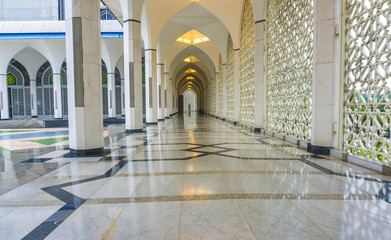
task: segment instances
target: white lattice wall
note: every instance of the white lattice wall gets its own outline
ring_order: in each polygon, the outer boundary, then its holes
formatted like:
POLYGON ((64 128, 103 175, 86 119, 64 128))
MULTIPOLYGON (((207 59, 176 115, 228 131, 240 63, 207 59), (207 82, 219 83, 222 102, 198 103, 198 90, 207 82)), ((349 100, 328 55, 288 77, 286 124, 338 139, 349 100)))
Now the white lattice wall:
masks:
POLYGON ((388 162, 391 158, 390 149, 390 128, 391 106, 390 102, 391 96, 390 88, 391 84, 391 4, 390 0, 346 0, 346 5, 345 68, 345 88, 344 139, 344 149, 352 154, 380 160, 388 162))
POLYGON ((267 49, 267 130, 279 133, 298 139, 309 141, 311 134, 311 126, 312 82, 313 48, 313 0, 297 0, 293 1, 289 0, 269 0, 267 10, 267 49))
POLYGON ((255 86, 255 77, 254 73, 255 63, 255 24, 254 13, 252 5, 251 0, 245 0, 241 26, 240 49, 240 121, 241 123, 249 126, 253 126, 254 122, 254 110, 255 100, 254 96, 255 86))
POLYGON ((229 35, 228 41, 227 54, 227 66, 226 71, 227 71, 226 75, 227 87, 227 119, 230 121, 234 121, 234 59, 233 44, 231 36, 229 35))
POLYGON ((219 97, 218 95, 219 105, 219 111, 218 116, 222 118, 223 116, 223 72, 222 59, 220 55, 219 62, 219 73, 217 79, 218 87, 218 91, 219 97))

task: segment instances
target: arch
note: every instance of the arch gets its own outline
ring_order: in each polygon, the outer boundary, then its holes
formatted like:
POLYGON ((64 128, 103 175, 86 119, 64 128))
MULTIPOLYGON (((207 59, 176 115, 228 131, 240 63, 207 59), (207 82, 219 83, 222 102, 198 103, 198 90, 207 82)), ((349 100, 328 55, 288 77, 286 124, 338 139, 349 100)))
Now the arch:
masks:
POLYGON ((31 115, 30 92, 30 78, 27 70, 21 63, 14 59, 12 59, 7 69, 7 79, 9 98, 10 117, 15 118, 26 118, 26 116, 31 115))
POLYGON ((177 84, 177 89, 180 90, 186 85, 190 82, 191 82, 196 86, 197 86, 198 89, 201 94, 202 90, 202 85, 200 84, 201 80, 196 76, 191 74, 188 75, 191 76, 195 79, 190 80, 186 78, 189 76, 187 76, 185 77, 180 80, 178 86, 177 84))
POLYGON ((183 108, 184 106, 183 112, 187 112, 196 111, 198 110, 198 106, 197 102, 198 98, 198 94, 197 94, 191 89, 187 89, 183 94, 184 101, 183 108))
MULTIPOLYGON (((190 30, 195 30, 206 36, 219 52, 225 61, 226 43, 224 40, 228 34, 228 30, 224 24, 213 14, 208 10, 198 4, 192 4, 182 9, 165 24, 160 33, 158 44, 161 53, 159 58, 161 62, 165 59, 167 52, 171 49, 173 45, 177 44, 176 40, 190 30)), ((200 43, 194 46, 199 46, 203 44, 200 43)))
MULTIPOLYGON (((206 82, 208 78, 207 77, 203 70, 196 65, 192 63, 190 63, 180 69, 176 75, 176 76, 180 76, 184 73, 190 68, 196 70, 204 79, 204 81, 201 81, 204 88, 206 88, 206 82)), ((176 78, 175 80, 177 80, 176 78)))
POLYGON ((175 77, 175 73, 174 71, 176 67, 177 67, 179 63, 183 62, 183 60, 189 56, 193 55, 194 56, 201 60, 207 67, 209 71, 209 76, 210 76, 214 73, 217 68, 214 63, 208 55, 204 52, 193 46, 189 46, 189 47, 183 50, 173 59, 171 63, 169 63, 170 67, 170 72, 171 76, 175 77))
POLYGON ((46 62, 47 60, 40 52, 33 48, 29 46, 26 46, 26 47, 22 49, 17 53, 15 54, 13 58, 15 59, 19 62, 24 65, 28 72, 30 77, 31 77, 31 80, 36 80, 36 78, 35 78, 39 68, 43 65, 42 64, 46 62))
MULTIPOLYGON (((53 70, 50 62, 46 60, 37 71, 36 80, 36 93, 37 111, 37 115, 42 118, 52 118, 54 115, 54 104, 53 81, 53 70)), ((67 75, 67 70, 66 61, 64 60, 61 65, 60 76, 61 74, 61 92, 62 110, 63 116, 67 116, 68 114, 67 75)))

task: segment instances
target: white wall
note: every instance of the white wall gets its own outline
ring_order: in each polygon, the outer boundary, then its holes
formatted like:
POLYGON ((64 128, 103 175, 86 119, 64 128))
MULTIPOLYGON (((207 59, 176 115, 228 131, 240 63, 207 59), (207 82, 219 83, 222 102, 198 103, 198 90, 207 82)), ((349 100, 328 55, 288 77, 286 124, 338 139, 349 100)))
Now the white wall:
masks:
POLYGON ((58 0, 0 0, 0 21, 14 21, 37 20, 58 20, 58 0))

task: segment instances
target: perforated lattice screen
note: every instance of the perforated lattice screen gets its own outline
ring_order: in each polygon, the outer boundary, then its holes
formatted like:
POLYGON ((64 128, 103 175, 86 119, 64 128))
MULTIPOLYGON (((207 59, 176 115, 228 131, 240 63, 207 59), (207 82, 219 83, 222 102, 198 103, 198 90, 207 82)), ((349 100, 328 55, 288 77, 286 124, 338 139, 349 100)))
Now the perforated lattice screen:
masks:
POLYGON ((283 134, 298 139, 309 141, 311 134, 311 122, 312 112, 311 107, 312 99, 313 45, 313 0, 299 0, 295 1, 287 0, 272 0, 268 2, 267 13, 267 123, 267 129, 271 131, 283 134))
POLYGON ((217 80, 218 88, 218 90, 219 110, 218 114, 222 119, 223 115, 223 70, 222 59, 220 55, 219 62, 219 72, 217 80))
POLYGON ((391 69, 390 65, 391 53, 391 2, 388 0, 347 0, 346 5, 346 27, 345 58, 345 95, 344 146, 345 150, 355 155, 363 156, 389 162, 391 158, 390 149, 390 127, 391 105, 390 103, 391 95, 390 89, 391 85, 391 69))
POLYGON ((255 100, 254 96, 255 88, 255 79, 254 75, 255 61, 255 27, 254 12, 252 6, 251 0, 245 0, 244 11, 242 17, 241 31, 240 44, 240 122, 249 126, 252 126, 254 122, 254 110, 255 100))
POLYGON ((227 56, 227 70, 226 68, 227 74, 226 76, 227 80, 227 119, 231 121, 234 121, 234 61, 233 44, 231 36, 230 35, 228 39, 227 56))

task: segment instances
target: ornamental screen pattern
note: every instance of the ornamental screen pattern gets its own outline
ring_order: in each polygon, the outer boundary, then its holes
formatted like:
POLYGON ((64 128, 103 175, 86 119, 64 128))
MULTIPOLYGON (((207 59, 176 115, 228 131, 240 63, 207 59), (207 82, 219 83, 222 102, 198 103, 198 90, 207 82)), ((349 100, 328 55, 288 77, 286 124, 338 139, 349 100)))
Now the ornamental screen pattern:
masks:
POLYGON ((233 44, 231 36, 229 35, 228 41, 227 58, 227 66, 226 71, 227 71, 226 75, 227 87, 227 119, 230 121, 234 121, 234 59, 233 44))
POLYGON ((215 115, 216 111, 216 96, 215 81, 213 78, 209 81, 208 86, 208 92, 207 90, 208 97, 208 101, 207 106, 208 104, 208 110, 209 114, 215 115))
POLYGON ((219 66, 218 83, 218 89, 219 97, 218 95, 219 105, 219 111, 218 116, 222 118, 223 118, 223 70, 222 59, 220 55, 219 62, 219 66))
POLYGON ((270 131, 283 134, 301 140, 310 141, 311 132, 312 104, 313 45, 313 30, 314 26, 313 19, 313 0, 299 0, 295 1, 287 0, 272 0, 268 2, 267 15, 267 103, 267 129, 270 131))
POLYGON ((388 0, 347 0, 346 5, 346 27, 345 58, 345 82, 344 143, 344 149, 354 155, 361 156, 386 162, 391 160, 390 145, 391 89, 391 46, 390 42, 391 36, 391 2, 388 0))
POLYGON ((254 123, 254 108, 255 100, 254 96, 255 88, 255 79, 254 75, 255 61, 255 26, 254 13, 252 5, 251 0, 245 0, 244 7, 241 25, 240 50, 240 122, 248 126, 252 126, 254 123))
POLYGON ((212 78, 211 81, 211 88, 212 86, 211 91, 212 89, 211 94, 211 105, 212 103, 211 107, 211 111, 212 115, 217 116, 216 109, 216 84, 217 86, 215 78, 212 78))

